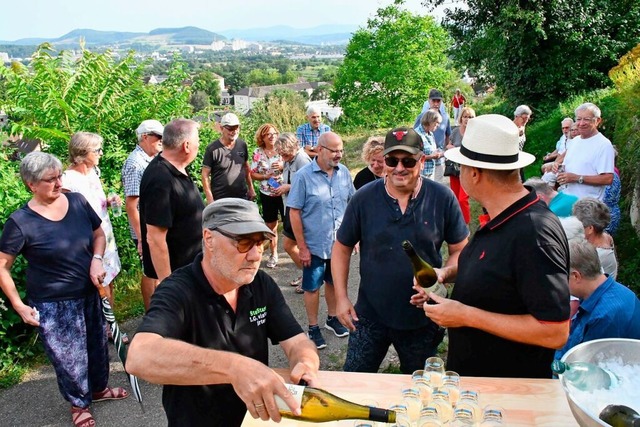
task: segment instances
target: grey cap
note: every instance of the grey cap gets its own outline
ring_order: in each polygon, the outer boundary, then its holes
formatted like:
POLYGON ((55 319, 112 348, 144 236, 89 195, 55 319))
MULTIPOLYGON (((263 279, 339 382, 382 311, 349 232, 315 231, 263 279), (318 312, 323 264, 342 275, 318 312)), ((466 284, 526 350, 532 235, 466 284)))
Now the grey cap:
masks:
POLYGON ((136 130, 137 135, 149 134, 153 134, 157 135, 161 137, 163 136, 164 127, 159 121, 155 120, 144 120, 139 126, 136 130))
POLYGON ((203 228, 214 229, 220 229, 225 232, 233 234, 242 235, 260 232, 275 236, 272 230, 269 229, 260 215, 258 207, 255 203, 247 200, 236 198, 225 198, 217 200, 210 204, 204 209, 202 222, 203 228))
POLYGON ((442 92, 436 89, 431 89, 429 93, 429 99, 437 99, 442 100, 443 98, 442 92))

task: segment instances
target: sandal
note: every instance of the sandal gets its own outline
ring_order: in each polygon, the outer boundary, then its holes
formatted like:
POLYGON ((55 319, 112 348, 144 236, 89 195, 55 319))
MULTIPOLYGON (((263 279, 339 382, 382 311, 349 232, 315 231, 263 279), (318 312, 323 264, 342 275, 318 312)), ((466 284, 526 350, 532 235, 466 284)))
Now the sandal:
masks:
POLYGON ((88 408, 83 408, 72 406, 71 410, 72 416, 72 421, 75 427, 92 427, 96 425, 95 420, 90 412, 88 408))
POLYGON ((295 288, 295 293, 298 294, 304 294, 304 289, 303 291, 302 286, 301 284, 299 285, 295 288))
POLYGON ((112 388, 107 387, 102 392, 96 392, 92 393, 92 401, 97 402, 109 400, 118 400, 128 398, 129 394, 126 390, 120 387, 112 388))
POLYGON ((297 287, 301 284, 302 280, 302 276, 297 277, 299 278, 292 280, 290 283, 289 281, 289 285, 293 287, 297 287))

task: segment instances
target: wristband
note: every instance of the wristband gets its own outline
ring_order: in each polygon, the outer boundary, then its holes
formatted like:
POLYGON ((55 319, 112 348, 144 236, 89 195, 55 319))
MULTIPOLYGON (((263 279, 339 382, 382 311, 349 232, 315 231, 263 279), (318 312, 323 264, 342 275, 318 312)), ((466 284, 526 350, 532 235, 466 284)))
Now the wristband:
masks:
POLYGON ((102 256, 98 254, 94 254, 93 257, 95 259, 99 259, 97 260, 103 261, 103 256, 102 256))

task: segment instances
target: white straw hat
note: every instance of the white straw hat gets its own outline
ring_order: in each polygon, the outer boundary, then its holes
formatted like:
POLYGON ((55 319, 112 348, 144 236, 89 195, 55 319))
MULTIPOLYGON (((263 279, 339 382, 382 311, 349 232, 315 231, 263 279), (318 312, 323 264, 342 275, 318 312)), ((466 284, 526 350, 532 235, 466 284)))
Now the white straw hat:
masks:
POLYGON ((447 150, 444 154, 447 159, 466 166, 495 170, 512 170, 524 167, 535 161, 535 156, 519 151, 519 130, 512 120, 504 116, 495 114, 487 114, 469 120, 460 147, 447 150))

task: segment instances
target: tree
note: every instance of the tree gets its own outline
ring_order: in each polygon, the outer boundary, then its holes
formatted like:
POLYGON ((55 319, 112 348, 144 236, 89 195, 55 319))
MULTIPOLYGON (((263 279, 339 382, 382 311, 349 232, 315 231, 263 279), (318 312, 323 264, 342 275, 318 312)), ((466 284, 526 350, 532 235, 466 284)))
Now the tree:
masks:
POLYGON ((198 112, 205 109, 210 106, 209 97, 206 92, 199 90, 193 91, 190 97, 189 102, 192 106, 195 112, 198 112))
MULTIPOLYGON (((550 102, 556 103, 570 95, 611 85, 607 73, 623 55, 640 41, 640 2, 633 0, 576 2, 565 0, 468 0, 459 2, 467 5, 446 10, 443 24, 449 31, 455 41, 451 54, 458 66, 495 84, 498 90, 515 105, 525 102, 532 104, 550 102)), ((441 5, 445 0, 424 0, 423 5, 433 7, 441 5)))
POLYGON ((447 81, 453 78, 453 73, 447 67, 448 62, 445 52, 450 47, 450 40, 445 30, 435 23, 432 17, 415 15, 401 8, 403 0, 396 0, 394 4, 378 10, 375 17, 368 20, 367 27, 356 31, 348 44, 343 64, 339 68, 331 95, 332 102, 342 107, 347 122, 358 126, 381 127, 391 127, 410 121, 419 110, 426 98, 431 87, 440 87, 447 81))
POLYGON ((199 91, 203 92, 208 96, 208 100, 207 104, 220 105, 220 95, 221 91, 219 78, 211 71, 200 71, 194 78, 192 87, 195 92, 199 91))

